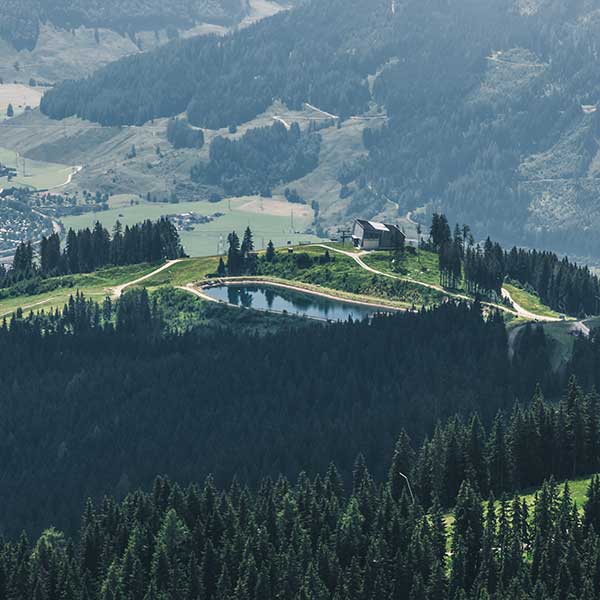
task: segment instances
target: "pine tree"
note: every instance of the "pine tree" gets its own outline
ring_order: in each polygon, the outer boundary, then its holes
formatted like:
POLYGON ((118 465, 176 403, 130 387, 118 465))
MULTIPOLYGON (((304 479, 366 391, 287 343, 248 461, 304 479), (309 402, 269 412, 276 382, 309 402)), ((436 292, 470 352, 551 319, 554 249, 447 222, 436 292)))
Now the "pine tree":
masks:
POLYGON ((240 275, 243 264, 243 258, 241 254, 239 239, 235 231, 228 235, 228 242, 229 246, 227 263, 228 275, 233 276, 240 275))
POLYGON ((396 444, 388 477, 388 481, 390 492, 395 501, 399 500, 402 492, 407 485, 407 478, 410 478, 413 467, 414 469, 415 454, 409 437, 403 429, 396 444))
POLYGON ((481 552, 483 540, 483 517, 480 497, 475 493, 468 482, 464 482, 461 487, 457 498, 455 512, 455 521, 452 542, 453 557, 452 562, 452 577, 451 586, 454 593, 459 589, 470 590, 477 577, 481 562, 481 552))

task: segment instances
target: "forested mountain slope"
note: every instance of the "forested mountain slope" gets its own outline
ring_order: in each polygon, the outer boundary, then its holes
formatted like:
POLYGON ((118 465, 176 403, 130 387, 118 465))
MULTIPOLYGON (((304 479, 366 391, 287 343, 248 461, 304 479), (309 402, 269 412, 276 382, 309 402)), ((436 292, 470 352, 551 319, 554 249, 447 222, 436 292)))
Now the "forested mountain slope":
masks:
MULTIPOLYGON (((1 529, 37 528, 49 522, 68 527, 86 494, 99 495, 114 489, 147 484, 160 472, 188 481, 211 474, 225 484, 236 474, 243 482, 256 483, 262 476, 323 471, 333 459, 346 474, 359 451, 379 465, 377 475, 383 476, 384 456, 390 451, 401 428, 406 426, 415 439, 421 439, 441 420, 458 411, 465 415, 477 410, 488 423, 499 409, 511 407, 514 397, 505 328, 500 317, 484 322, 477 308, 445 306, 436 311, 363 323, 308 327, 302 332, 291 330, 263 338, 235 333, 234 327, 220 331, 201 329, 194 335, 157 337, 156 307, 145 306, 135 300, 117 307, 116 332, 110 326, 100 329, 111 308, 90 306, 82 297, 71 301, 63 314, 14 320, 8 329, 0 328, 0 400, 5 417, 0 455, 6 477, 0 481, 0 498, 5 509, 1 529), (38 489, 46 489, 44 500, 39 502, 38 489)), ((536 379, 545 377, 527 361, 527 371, 521 372, 517 361, 513 371, 529 383, 516 386, 527 395, 532 394, 536 379)))
POLYGON ((345 118, 385 109, 387 123, 374 119, 363 139, 369 155, 340 174, 352 199, 346 217, 374 215, 396 203, 400 214, 420 208, 429 211, 443 209, 452 220, 472 223, 477 231, 489 232, 504 241, 547 246, 583 256, 598 255, 594 239, 600 229, 597 203, 599 162, 597 141, 600 83, 596 45, 600 28, 599 1, 517 2, 510 0, 465 0, 458 3, 407 0, 401 3, 328 0, 308 3, 289 13, 281 14, 223 40, 199 39, 176 43, 151 55, 127 59, 109 66, 90 79, 65 84, 47 94, 41 109, 53 119, 76 115, 105 124, 139 124, 156 117, 174 115, 187 110, 191 123, 211 129, 249 121, 279 98, 296 109, 306 102, 345 118))
POLYGON ((124 1, 106 0, 0 0, 0 36, 8 40, 18 49, 33 49, 38 39, 40 24, 47 21, 62 28, 93 27, 102 27, 126 33, 130 33, 142 30, 162 29, 168 25, 190 27, 203 20, 209 19, 230 22, 239 17, 247 10, 247 0, 172 0, 165 2, 158 0, 124 1))

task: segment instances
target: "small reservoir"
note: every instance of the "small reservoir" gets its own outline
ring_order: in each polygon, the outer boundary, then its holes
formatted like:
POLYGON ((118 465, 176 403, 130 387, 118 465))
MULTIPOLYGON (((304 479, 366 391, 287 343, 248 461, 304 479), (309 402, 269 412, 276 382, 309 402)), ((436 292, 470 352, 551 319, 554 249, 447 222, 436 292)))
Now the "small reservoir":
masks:
POLYGON ((360 320, 381 311, 377 308, 333 299, 309 293, 304 293, 273 286, 261 285, 235 285, 229 286, 223 285, 214 287, 204 288, 204 293, 217 300, 236 306, 269 312, 284 313, 316 319, 334 321, 346 321, 350 317, 354 320, 360 320))

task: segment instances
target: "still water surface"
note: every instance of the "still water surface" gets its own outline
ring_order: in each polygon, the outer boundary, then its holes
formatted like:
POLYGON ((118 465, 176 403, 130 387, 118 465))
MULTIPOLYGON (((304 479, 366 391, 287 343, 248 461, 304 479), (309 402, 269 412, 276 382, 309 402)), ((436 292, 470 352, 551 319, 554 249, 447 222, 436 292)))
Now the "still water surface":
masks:
POLYGON ((376 308, 331 299, 307 293, 303 293, 276 287, 264 286, 240 285, 242 286, 221 286, 205 289, 206 294, 220 301, 226 302, 232 305, 264 311, 292 314, 311 318, 335 321, 345 321, 350 317, 355 320, 360 320, 377 312, 376 308))

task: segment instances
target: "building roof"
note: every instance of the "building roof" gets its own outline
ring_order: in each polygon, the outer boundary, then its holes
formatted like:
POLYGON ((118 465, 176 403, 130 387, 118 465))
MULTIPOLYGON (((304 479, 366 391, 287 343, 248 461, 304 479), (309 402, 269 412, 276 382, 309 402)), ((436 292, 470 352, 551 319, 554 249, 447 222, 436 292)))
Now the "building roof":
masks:
POLYGON ((403 233, 398 226, 390 224, 386 224, 367 220, 357 219, 357 222, 362 226, 365 231, 376 232, 380 232, 403 233))

